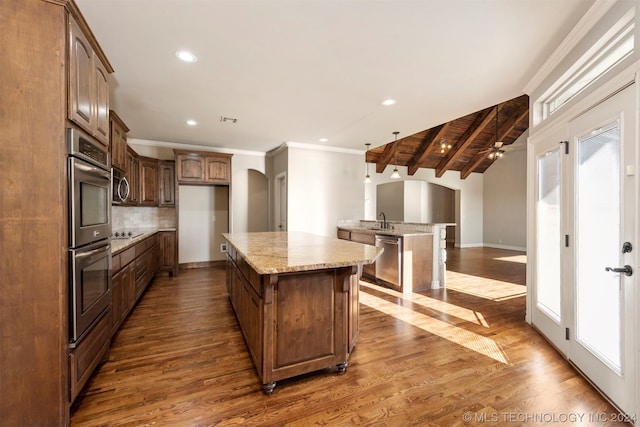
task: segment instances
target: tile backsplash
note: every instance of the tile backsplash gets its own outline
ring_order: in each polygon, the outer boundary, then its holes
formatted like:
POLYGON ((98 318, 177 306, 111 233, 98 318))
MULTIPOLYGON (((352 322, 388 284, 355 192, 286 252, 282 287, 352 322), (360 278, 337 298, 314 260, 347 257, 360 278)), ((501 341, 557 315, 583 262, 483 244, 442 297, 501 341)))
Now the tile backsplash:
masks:
POLYGON ((112 230, 132 229, 145 227, 166 228, 176 228, 176 208, 138 207, 118 206, 112 206, 112 230))

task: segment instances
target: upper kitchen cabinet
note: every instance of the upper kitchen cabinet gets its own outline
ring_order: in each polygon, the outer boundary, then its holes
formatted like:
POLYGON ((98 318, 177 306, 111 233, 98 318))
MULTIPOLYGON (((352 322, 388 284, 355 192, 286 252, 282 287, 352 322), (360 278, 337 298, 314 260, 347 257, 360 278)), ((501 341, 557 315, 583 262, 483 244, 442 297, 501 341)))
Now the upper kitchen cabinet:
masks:
POLYGON ((158 168, 159 196, 158 206, 163 207, 170 207, 175 206, 175 165, 174 161, 158 161, 158 168))
POLYGON ((110 149, 112 166, 121 170, 124 172, 127 168, 127 133, 129 129, 122 120, 115 112, 111 110, 109 115, 110 119, 110 149))
POLYGON ((158 206, 159 191, 158 182, 158 160, 141 156, 138 158, 139 166, 139 205, 144 206, 158 206))
POLYGON ((125 173, 127 178, 129 182, 130 192, 129 197, 127 203, 129 205, 138 205, 140 200, 139 195, 139 162, 137 153, 130 147, 128 145, 126 148, 126 162, 125 173))
POLYGON ((106 146, 109 146, 109 83, 108 74, 114 72, 106 60, 102 60, 90 42, 93 38, 88 26, 83 30, 76 20, 70 15, 68 20, 69 52, 68 118, 89 133, 106 146))
POLYGON ((180 184, 197 185, 229 185, 231 181, 231 154, 209 152, 193 151, 174 150, 177 181, 180 184))

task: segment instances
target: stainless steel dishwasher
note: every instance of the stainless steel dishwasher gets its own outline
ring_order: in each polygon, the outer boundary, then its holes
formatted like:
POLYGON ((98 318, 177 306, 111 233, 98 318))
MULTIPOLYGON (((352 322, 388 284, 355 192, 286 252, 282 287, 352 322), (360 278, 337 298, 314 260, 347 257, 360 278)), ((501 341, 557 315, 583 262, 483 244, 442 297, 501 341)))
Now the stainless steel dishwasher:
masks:
POLYGON ((376 261, 375 267, 376 269, 376 279, 384 284, 389 285, 397 289, 402 289, 402 237, 398 236, 380 235, 375 235, 375 246, 384 248, 384 251, 376 261))

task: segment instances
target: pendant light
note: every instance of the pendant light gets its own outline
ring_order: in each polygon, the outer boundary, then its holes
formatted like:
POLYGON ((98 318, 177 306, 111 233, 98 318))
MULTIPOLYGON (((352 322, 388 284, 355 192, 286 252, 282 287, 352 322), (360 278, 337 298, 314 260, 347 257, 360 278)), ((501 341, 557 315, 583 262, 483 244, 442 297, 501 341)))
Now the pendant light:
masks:
POLYGON ((490 150, 488 155, 488 159, 495 160, 503 157, 504 152, 501 148, 504 142, 498 141, 498 119, 499 105, 496 105, 495 124, 495 141, 490 150))
POLYGON ((401 177, 398 170, 397 165, 397 137, 399 133, 399 131, 394 131, 393 133, 395 136, 395 144, 393 145, 396 145, 394 151, 394 169, 391 175, 390 176, 391 179, 400 179, 401 177))
POLYGON ((367 148, 365 153, 365 157, 366 173, 365 177, 363 182, 366 184, 367 183, 371 183, 371 180, 368 169, 368 163, 366 160, 366 153, 368 153, 371 143, 367 143, 365 144, 367 148))

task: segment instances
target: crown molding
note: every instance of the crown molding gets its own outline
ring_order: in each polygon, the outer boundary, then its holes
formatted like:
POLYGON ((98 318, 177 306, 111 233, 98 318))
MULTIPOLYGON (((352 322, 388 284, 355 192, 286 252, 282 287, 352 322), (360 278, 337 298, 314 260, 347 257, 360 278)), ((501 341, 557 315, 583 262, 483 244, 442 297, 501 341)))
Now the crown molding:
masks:
POLYGON ((350 149, 346 148, 331 146, 327 146, 315 144, 311 144, 295 142, 286 142, 282 145, 285 145, 291 148, 303 149, 317 151, 321 151, 334 152, 348 154, 354 154, 361 155, 366 152, 363 150, 350 149))
POLYGON ((618 0, 596 0, 592 6, 581 19, 533 76, 523 89, 524 93, 531 95, 561 62, 577 45, 587 34, 611 8, 618 0))
POLYGON ((174 142, 160 141, 131 138, 127 138, 129 143, 134 144, 153 147, 158 147, 185 150, 190 150, 207 151, 220 153, 233 154, 252 156, 265 157, 266 153, 257 151, 230 149, 219 147, 215 147, 202 145, 178 143, 174 142))

